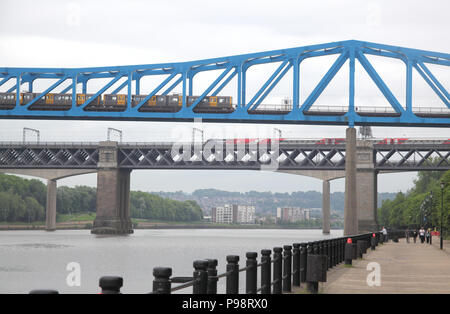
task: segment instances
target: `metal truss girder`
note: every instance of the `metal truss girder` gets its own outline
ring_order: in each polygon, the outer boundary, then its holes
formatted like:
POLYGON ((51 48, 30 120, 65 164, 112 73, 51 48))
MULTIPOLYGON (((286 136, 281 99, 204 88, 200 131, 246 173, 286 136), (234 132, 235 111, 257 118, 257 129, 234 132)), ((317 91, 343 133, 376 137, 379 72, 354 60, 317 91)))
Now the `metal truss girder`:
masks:
MULTIPOLYGON (((450 108, 449 92, 444 88, 447 82, 439 82, 425 64, 432 64, 450 68, 450 54, 352 40, 322 44, 194 61, 126 66, 82 68, 0 68, 0 86, 15 77, 16 85, 9 90, 20 94, 21 84, 29 83, 31 89, 34 80, 56 79, 60 81, 72 78, 72 94, 76 92, 76 84, 83 83, 83 93, 86 93, 86 84, 93 79, 112 79, 109 83, 99 90, 81 106, 77 106, 73 97, 72 108, 63 110, 30 110, 30 106, 40 98, 36 98, 27 106, 20 106, 18 96, 14 109, 0 109, 0 117, 7 118, 46 119, 138 120, 157 121, 191 121, 199 117, 205 122, 226 122, 239 123, 243 122, 305 124, 394 126, 427 126, 450 127, 450 118, 446 115, 416 116, 412 108, 412 69, 416 68, 437 95, 450 108), (303 111, 311 107, 347 57, 350 57, 350 73, 353 73, 354 57, 360 62, 399 116, 394 117, 384 116, 361 116, 353 110, 354 78, 349 76, 350 95, 346 113, 341 115, 331 111, 324 115, 305 115, 303 111), (194 105, 186 109, 186 95, 192 95, 193 78, 197 72, 221 70, 225 72, 234 71, 225 79, 224 75, 202 94, 201 98, 211 95, 216 95, 231 82, 234 76, 238 76, 237 108, 234 112, 218 113, 193 112, 194 105), (136 80, 136 93, 140 92, 139 81, 143 76, 156 76, 168 75, 172 78, 177 75, 181 76, 162 93, 167 94, 177 85, 183 83, 183 109, 177 112, 140 112, 139 108, 157 91, 151 93, 135 107, 131 109, 131 81, 136 80), (407 67, 406 76, 406 110, 401 106, 378 73, 373 69, 364 54, 376 55, 386 58, 395 58, 403 61, 407 67), (339 60, 321 80, 320 83, 299 109, 299 65, 304 59, 323 56, 333 54, 340 54, 339 60), (254 114, 244 109, 256 109, 288 70, 288 66, 294 68, 293 88, 291 96, 294 110, 275 114, 270 113, 254 114), (280 62, 285 65, 279 74, 266 81, 265 87, 256 98, 247 103, 245 99, 247 80, 245 73, 250 67, 274 62, 280 62), (122 77, 128 77, 127 81, 122 84, 112 92, 116 93, 128 85, 128 103, 126 109, 122 112, 85 110, 92 100, 101 95, 122 77), (217 87, 222 78, 226 80, 217 87)), ((51 90, 52 86, 38 95, 46 94, 51 90)), ((167 80, 161 85, 162 89, 171 80, 167 80)), ((70 85, 63 92, 70 92, 70 85)))

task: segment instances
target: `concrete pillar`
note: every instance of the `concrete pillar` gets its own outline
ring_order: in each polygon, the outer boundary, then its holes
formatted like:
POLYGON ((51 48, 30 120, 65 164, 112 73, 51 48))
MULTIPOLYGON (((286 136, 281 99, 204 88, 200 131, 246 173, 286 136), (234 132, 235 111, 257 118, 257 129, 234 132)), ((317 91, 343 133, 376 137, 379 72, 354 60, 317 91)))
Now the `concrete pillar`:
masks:
POLYGON ((345 197, 344 220, 344 235, 354 235, 358 233, 357 201, 357 191, 356 187, 357 185, 356 162, 356 129, 352 127, 346 128, 346 146, 345 169, 346 176, 345 179, 345 197))
POLYGON ((46 210, 46 230, 49 231, 54 231, 56 228, 56 204, 57 188, 57 184, 56 180, 50 179, 48 180, 47 181, 47 189, 46 210))
POLYGON ((101 142, 99 148, 99 157, 97 177, 97 210, 96 217, 91 233, 96 234, 128 234, 133 233, 132 225, 129 213, 130 176, 131 170, 123 169, 118 168, 117 161, 117 142, 101 142))
POLYGON ((329 234, 330 232, 330 182, 326 180, 323 181, 322 198, 322 215, 323 219, 322 224, 322 228, 323 234, 329 234))
POLYGON ((373 148, 373 144, 367 141, 358 141, 357 146, 357 190, 358 226, 358 232, 361 233, 371 232, 379 230, 377 223, 377 173, 375 169, 375 154, 373 148))

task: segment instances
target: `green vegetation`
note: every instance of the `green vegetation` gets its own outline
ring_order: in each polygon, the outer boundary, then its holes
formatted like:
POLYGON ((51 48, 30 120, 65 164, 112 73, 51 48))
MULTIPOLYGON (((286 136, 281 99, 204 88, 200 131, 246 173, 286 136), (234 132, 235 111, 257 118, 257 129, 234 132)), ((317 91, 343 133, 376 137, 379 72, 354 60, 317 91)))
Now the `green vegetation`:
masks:
MULTIPOLYGON (((0 222, 14 223, 17 222, 28 223, 45 220, 46 190, 46 186, 40 181, 35 179, 30 180, 10 175, 0 174, 0 222)), ((178 201, 164 198, 156 195, 144 192, 136 192, 132 191, 130 194, 130 214, 132 218, 147 219, 156 219, 168 221, 198 221, 202 219, 202 211, 199 205, 194 201, 178 201)), ((80 221, 89 221, 95 219, 96 205, 96 189, 92 187, 82 186, 77 186, 73 188, 64 186, 57 189, 57 222, 80 221)))
POLYGON ((433 171, 420 171, 415 182, 415 186, 405 194, 403 193, 398 193, 394 200, 385 200, 378 212, 379 223, 388 227, 395 228, 420 228, 423 223, 427 225, 423 227, 439 228, 441 220, 441 191, 440 182, 443 181, 445 185, 444 192, 444 209, 442 213, 443 218, 444 234, 448 234, 448 229, 450 225, 450 171, 445 172, 433 171), (427 197, 430 200, 430 191, 433 196, 431 201, 426 201, 427 197), (423 211, 420 210, 423 203, 423 211), (424 216, 429 218, 424 220, 424 216))

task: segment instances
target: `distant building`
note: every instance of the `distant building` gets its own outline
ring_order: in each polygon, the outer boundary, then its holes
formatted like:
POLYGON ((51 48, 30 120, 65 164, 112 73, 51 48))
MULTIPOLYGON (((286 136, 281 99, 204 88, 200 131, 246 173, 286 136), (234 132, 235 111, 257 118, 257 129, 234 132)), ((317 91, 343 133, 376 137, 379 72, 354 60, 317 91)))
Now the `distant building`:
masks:
POLYGON ((233 213, 235 218, 234 222, 236 223, 243 224, 251 224, 255 223, 255 207, 250 205, 233 205, 233 213))
POLYGON ((297 207, 284 207, 280 208, 281 207, 277 208, 277 221, 280 221, 293 223, 305 220, 309 220, 310 218, 310 210, 308 209, 304 209, 297 207))
POLYGON ((233 223, 233 210, 232 206, 228 205, 223 205, 225 206, 213 207, 212 210, 212 222, 217 223, 229 224, 233 223))
POLYGON ((212 212, 211 218, 213 223, 217 223, 230 224, 232 223, 243 224, 255 223, 255 207, 248 205, 231 205, 227 204, 223 206, 213 207, 212 212))

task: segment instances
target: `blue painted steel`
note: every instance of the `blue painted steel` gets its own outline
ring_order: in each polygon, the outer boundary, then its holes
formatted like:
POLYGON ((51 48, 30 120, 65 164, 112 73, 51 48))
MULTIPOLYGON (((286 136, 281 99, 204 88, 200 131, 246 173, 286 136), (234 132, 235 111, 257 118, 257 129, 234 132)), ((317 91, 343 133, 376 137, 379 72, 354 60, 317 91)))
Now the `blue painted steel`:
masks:
POLYGON ((440 82, 427 66, 427 63, 450 68, 450 54, 366 42, 351 40, 300 47, 187 62, 87 68, 0 68, 0 87, 14 78, 16 84, 7 91, 20 94, 22 85, 27 83, 31 93, 34 80, 56 79, 58 81, 37 95, 28 105, 20 105, 20 97, 16 97, 16 106, 12 109, 0 109, 0 118, 53 119, 132 120, 188 121, 199 118, 206 122, 237 122, 346 125, 426 126, 450 127, 450 118, 446 115, 419 116, 412 110, 421 104, 413 104, 413 82, 412 71, 416 70, 442 101, 450 110, 450 95, 444 86, 449 86, 448 82, 440 82), (395 116, 362 115, 355 111, 355 64, 357 60, 382 93, 396 113, 395 116), (329 112, 318 115, 310 112, 314 107, 318 98, 348 59, 349 61, 349 103, 345 105, 347 109, 344 113, 329 112), (373 55, 401 60, 405 65, 406 99, 404 108, 371 64, 365 55, 373 55), (300 83, 301 64, 305 59, 335 54, 338 58, 309 95, 300 95, 300 83), (269 112, 255 114, 266 97, 290 69, 293 68, 293 85, 292 94, 286 95, 293 99, 292 111, 279 113, 269 112), (218 95, 222 89, 232 83, 237 75, 237 95, 226 95, 236 97, 237 105, 233 113, 202 113, 192 111, 204 97, 218 95), (85 108, 98 96, 103 94, 123 77, 128 79, 112 91, 113 95, 127 87, 127 104, 124 111, 86 111, 85 108), (182 85, 182 109, 177 112, 144 112, 138 111, 147 101, 161 90, 163 94, 167 94, 180 84, 182 85), (72 93, 72 107, 68 110, 31 110, 31 106, 69 78, 73 83, 64 89, 62 93, 72 93), (255 95, 248 95, 246 88, 248 84, 246 74, 250 67, 277 62, 279 66, 275 71, 262 85, 255 95), (193 104, 187 107, 186 97, 193 94, 193 84, 197 73, 214 70, 222 70, 218 77, 203 91, 193 104), (144 93, 146 97, 133 108, 131 103, 132 89, 132 82, 135 81, 135 94, 141 94, 140 79, 147 76, 160 76, 162 82, 153 91, 144 93), (82 84, 82 93, 87 93, 87 83, 96 79, 111 79, 107 84, 93 92, 93 96, 88 99, 82 105, 77 106, 75 94, 78 84, 82 84), (246 102, 246 96, 251 100, 246 102))

